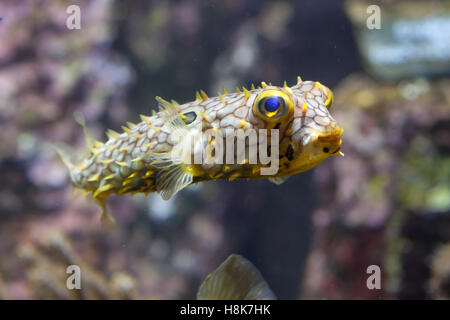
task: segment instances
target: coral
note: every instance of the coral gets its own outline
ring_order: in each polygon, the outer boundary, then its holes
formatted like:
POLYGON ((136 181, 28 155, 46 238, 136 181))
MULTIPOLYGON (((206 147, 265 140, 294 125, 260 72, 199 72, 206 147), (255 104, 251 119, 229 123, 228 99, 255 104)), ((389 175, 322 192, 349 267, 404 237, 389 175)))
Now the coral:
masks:
POLYGON ((21 244, 17 251, 18 256, 24 261, 29 284, 31 297, 35 299, 134 299, 139 298, 134 291, 136 280, 130 275, 124 272, 113 274, 108 278, 85 261, 76 253, 66 237, 58 232, 50 232, 37 244, 25 243, 21 244), (67 267, 74 265, 79 267, 81 271, 81 289, 67 289, 66 282, 70 274, 66 273, 67 267))

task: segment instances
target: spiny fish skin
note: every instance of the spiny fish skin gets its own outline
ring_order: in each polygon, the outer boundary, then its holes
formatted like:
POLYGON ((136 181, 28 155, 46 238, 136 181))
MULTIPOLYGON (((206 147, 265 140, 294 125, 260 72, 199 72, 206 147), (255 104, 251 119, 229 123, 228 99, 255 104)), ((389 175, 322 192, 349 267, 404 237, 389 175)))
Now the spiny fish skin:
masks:
POLYGON ((135 125, 128 123, 128 127, 123 127, 124 132, 120 134, 113 131, 108 131, 109 140, 104 144, 97 141, 92 145, 88 156, 80 163, 71 167, 70 175, 75 187, 92 192, 94 197, 103 205, 107 196, 112 193, 120 194, 158 191, 167 199, 186 185, 164 194, 164 188, 174 186, 162 180, 168 178, 160 172, 165 170, 162 160, 155 160, 154 155, 164 154, 171 151, 175 144, 172 133, 177 129, 185 135, 197 130, 201 132, 214 128, 225 134, 228 129, 257 130, 279 128, 279 171, 273 177, 263 176, 259 173, 260 164, 210 164, 180 165, 188 176, 183 177, 190 183, 207 180, 245 178, 273 178, 272 182, 281 183, 284 177, 311 169, 325 159, 340 152, 342 129, 328 112, 332 102, 332 91, 318 82, 303 81, 299 78, 298 83, 291 87, 285 85, 281 87, 269 85, 263 82, 261 87, 251 90, 244 89, 233 93, 225 92, 216 97, 208 97, 204 91, 197 93, 196 100, 179 105, 175 102, 170 103, 158 98, 161 111, 152 116, 141 116, 142 122, 135 125), (278 117, 271 118, 268 110, 261 111, 261 100, 265 106, 273 107, 274 100, 268 105, 266 101, 274 96, 286 109, 285 113, 278 117), (168 117, 176 118, 178 113, 186 124, 180 126, 175 118, 173 122, 167 121, 168 117))

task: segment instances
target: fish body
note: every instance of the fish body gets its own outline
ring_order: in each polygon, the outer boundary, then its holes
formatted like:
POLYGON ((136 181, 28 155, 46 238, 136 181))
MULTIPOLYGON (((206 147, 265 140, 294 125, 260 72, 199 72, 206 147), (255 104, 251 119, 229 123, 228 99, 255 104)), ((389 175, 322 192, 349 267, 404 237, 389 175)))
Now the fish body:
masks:
POLYGON ((104 143, 92 139, 83 123, 89 147, 89 154, 80 163, 73 165, 62 155, 70 170, 70 177, 75 187, 92 193, 105 210, 104 202, 109 194, 143 193, 158 192, 165 200, 191 183, 221 179, 233 180, 239 178, 253 179, 266 178, 277 184, 282 183, 288 176, 311 169, 330 156, 340 153, 342 129, 332 117, 329 111, 333 98, 332 91, 318 82, 302 81, 299 76, 297 84, 291 87, 266 85, 263 81, 261 87, 239 90, 231 94, 225 90, 216 97, 208 97, 204 91, 197 92, 195 101, 179 104, 174 101, 169 102, 157 97, 160 111, 152 116, 141 116, 142 122, 123 126, 123 133, 107 131, 108 140, 104 143), (219 151, 220 142, 228 148, 232 140, 235 145, 235 149, 219 151), (254 155, 262 159, 261 151, 272 163, 255 160, 254 155), (239 149, 237 141, 240 136, 242 142, 243 148, 239 149), (269 170, 271 166, 276 166, 275 170, 269 170), (259 149, 253 153, 249 150, 259 149))

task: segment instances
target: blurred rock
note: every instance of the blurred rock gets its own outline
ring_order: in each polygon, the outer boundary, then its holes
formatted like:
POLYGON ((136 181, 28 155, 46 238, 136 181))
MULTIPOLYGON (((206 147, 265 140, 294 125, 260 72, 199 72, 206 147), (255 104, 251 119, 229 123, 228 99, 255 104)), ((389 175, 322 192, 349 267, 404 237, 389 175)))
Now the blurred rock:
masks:
POLYGON ((386 84, 355 73, 343 81, 336 89, 333 115, 345 129, 342 149, 346 157, 337 157, 319 166, 315 171, 315 177, 320 205, 314 212, 313 221, 316 228, 313 250, 309 257, 305 274, 304 296, 310 298, 349 299, 382 298, 404 298, 415 299, 428 297, 425 289, 431 275, 426 260, 431 259, 430 253, 439 243, 450 241, 450 233, 445 232, 450 213, 450 160, 441 139, 436 139, 436 132, 445 137, 450 133, 450 127, 443 125, 450 120, 450 105, 447 97, 450 90, 449 80, 445 78, 433 80, 421 79, 406 80, 398 84, 386 84), (370 264, 380 265, 382 272, 382 290, 368 290, 366 286, 366 269, 370 264), (420 226, 421 232, 411 230, 411 221, 417 221, 415 226, 420 226), (442 212, 438 217, 432 212, 442 212), (312 279, 321 279, 320 283, 312 279))

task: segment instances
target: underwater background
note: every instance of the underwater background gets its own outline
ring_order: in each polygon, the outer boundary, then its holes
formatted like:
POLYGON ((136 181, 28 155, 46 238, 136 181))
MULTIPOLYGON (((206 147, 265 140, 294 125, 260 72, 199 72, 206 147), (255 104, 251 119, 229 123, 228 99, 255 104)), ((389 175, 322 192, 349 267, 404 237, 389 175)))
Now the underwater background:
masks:
POLYGON ((450 37, 450 1, 380 1, 382 30, 366 29, 368 1, 303 0, 295 1, 233 0, 211 1, 109 1, 103 0, 57 1, 1 1, 0 10, 0 299, 194 299, 201 281, 232 253, 242 254, 256 266, 279 299, 450 299, 450 37), (212 95, 224 86, 227 90, 265 81, 278 85, 295 83, 298 74, 305 80, 319 81, 333 90, 335 99, 331 112, 344 130, 342 149, 346 157, 332 157, 312 170, 292 177, 279 187, 265 180, 202 183, 185 189, 166 203, 157 194, 113 197, 107 203, 118 224, 113 232, 101 228, 99 208, 87 195, 71 200, 72 189, 66 169, 50 145, 60 141, 75 147, 81 156, 85 151, 83 133, 72 114, 81 111, 93 136, 104 142, 106 128, 118 129, 127 121, 138 122, 139 114, 149 114, 156 109, 155 95, 181 102, 193 101, 195 90, 203 89, 212 95), (81 290, 66 289, 67 265, 79 265, 83 273, 81 290), (81 30, 66 28, 67 7, 76 3, 81 9, 81 30), (366 283, 369 265, 381 266, 381 290, 369 290, 366 283), (408 39, 416 30, 397 23, 407 21, 425 34, 408 39), (419 56, 421 45, 430 56, 419 56), (439 43, 434 56, 433 43, 439 43))

